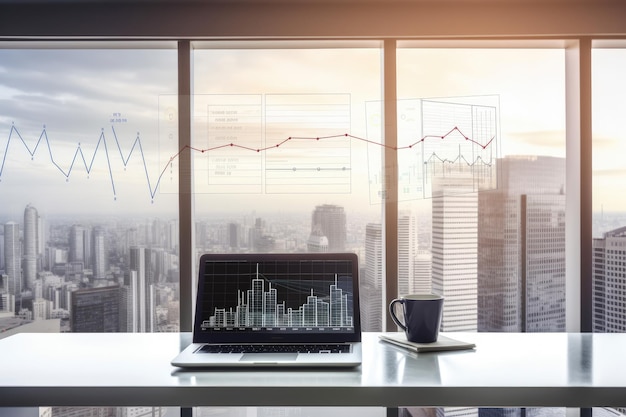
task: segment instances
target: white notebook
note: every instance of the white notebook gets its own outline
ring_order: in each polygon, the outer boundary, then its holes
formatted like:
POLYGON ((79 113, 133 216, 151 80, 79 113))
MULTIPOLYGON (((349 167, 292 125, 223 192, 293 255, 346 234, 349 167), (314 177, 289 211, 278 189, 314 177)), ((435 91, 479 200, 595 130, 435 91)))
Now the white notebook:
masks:
POLYGON ((462 350, 473 349, 476 347, 474 343, 466 342, 455 339, 439 334, 437 341, 430 343, 417 343, 408 341, 404 332, 390 332, 380 335, 381 340, 403 348, 415 353, 426 352, 462 350))

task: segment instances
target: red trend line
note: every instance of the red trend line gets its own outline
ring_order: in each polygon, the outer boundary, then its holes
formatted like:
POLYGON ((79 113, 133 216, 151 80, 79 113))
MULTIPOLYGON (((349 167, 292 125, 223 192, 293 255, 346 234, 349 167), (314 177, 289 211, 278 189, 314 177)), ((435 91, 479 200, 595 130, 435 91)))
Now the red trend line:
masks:
MULTIPOLYGON (((124 157, 114 128, 112 128, 114 138, 124 165, 127 165, 136 147, 139 149, 147 180, 151 199, 153 199, 163 176, 166 172, 169 165, 181 155, 186 150, 202 153, 210 152, 225 148, 236 148, 258 153, 277 148, 291 141, 316 141, 343 138, 351 139, 397 151, 411 148, 429 139, 445 139, 456 131, 466 140, 485 149, 494 141, 495 135, 484 145, 467 136, 456 126, 443 135, 427 135, 407 146, 395 147, 346 133, 342 134, 314 137, 289 137, 273 145, 262 148, 254 148, 234 143, 230 143, 203 149, 186 145, 175 154, 170 157, 168 162, 161 171, 153 189, 152 187, 140 138, 136 138, 127 157, 124 157)), ((77 155, 80 155, 87 173, 91 171, 99 145, 102 141, 104 151, 106 155, 113 192, 115 197, 115 186, 105 137, 103 132, 101 133, 90 164, 86 162, 83 152, 79 144, 73 160, 68 170, 64 170, 55 162, 45 126, 34 149, 31 150, 22 137, 16 127, 12 125, 0 168, 0 180, 1 180, 12 135, 14 132, 33 158, 40 142, 45 141, 52 164, 68 179, 72 172, 77 155)))

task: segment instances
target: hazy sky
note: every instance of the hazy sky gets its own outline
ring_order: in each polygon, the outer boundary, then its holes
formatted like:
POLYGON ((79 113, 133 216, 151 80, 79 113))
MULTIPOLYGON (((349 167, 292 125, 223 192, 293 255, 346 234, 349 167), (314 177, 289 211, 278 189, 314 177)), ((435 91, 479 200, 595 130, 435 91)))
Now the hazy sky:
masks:
MULTIPOLYGON (((88 210, 107 213, 177 213, 176 178, 178 146, 176 142, 176 50, 58 50, 0 49, 0 211, 21 214, 28 203, 56 213, 88 210)), ((467 101, 484 101, 497 107, 499 155, 522 154, 565 156, 565 129, 564 51, 560 50, 506 50, 402 49, 398 51, 398 98, 469 97, 467 101)), ((209 144, 209 103, 215 103, 216 95, 255 95, 261 98, 260 115, 246 121, 267 122, 264 103, 271 95, 343 95, 349 104, 348 131, 343 131, 344 122, 337 125, 341 132, 377 142, 381 136, 373 130, 366 107, 381 100, 380 53, 373 49, 285 50, 270 51, 236 50, 199 50, 194 53, 194 91, 196 95, 194 147, 204 148, 209 144)), ((350 185, 330 194, 291 184, 289 194, 269 194, 265 192, 217 193, 200 189, 196 199, 196 211, 264 209, 268 210, 311 209, 318 203, 344 204, 351 209, 379 210, 371 180, 383 148, 355 139, 335 145, 350 155, 350 185)), ((597 137, 597 147, 618 145, 619 128, 609 129, 616 117, 595 115, 599 125, 608 126, 597 137)), ((621 73, 613 68, 614 56, 596 56, 603 76, 597 80, 598 94, 611 95, 603 81, 621 73)), ((624 178, 624 164, 619 161, 596 168, 603 179, 624 178)), ((299 130, 308 123, 287 112, 297 108, 282 109, 297 127, 292 135, 316 130, 321 116, 317 115, 310 130, 299 130)), ((421 138, 418 125, 414 135, 406 134, 399 138, 400 145, 421 138)), ((626 209, 626 204, 606 197, 605 208, 626 209)), ((243 155, 227 149, 222 151, 225 158, 243 155)), ((207 155, 194 152, 197 161, 205 164, 207 155)), ((598 97, 598 106, 607 102, 598 97)), ((266 146, 276 140, 268 137, 266 146)))

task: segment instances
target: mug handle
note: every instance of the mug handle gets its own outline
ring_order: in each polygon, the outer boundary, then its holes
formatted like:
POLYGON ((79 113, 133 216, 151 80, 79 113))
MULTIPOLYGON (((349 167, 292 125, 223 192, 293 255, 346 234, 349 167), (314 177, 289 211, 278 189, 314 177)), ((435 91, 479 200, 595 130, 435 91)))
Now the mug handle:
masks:
POLYGON ((395 309, 394 307, 396 303, 399 303, 404 304, 404 300, 402 299, 393 299, 389 305, 389 312, 392 319, 403 331, 406 331, 406 326, 400 322, 395 313, 395 309))

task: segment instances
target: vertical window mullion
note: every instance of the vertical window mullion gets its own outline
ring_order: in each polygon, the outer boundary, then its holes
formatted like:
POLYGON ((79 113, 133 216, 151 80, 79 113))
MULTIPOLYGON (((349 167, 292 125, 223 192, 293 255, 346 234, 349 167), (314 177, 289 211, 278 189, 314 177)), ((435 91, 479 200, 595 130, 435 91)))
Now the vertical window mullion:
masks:
POLYGON ((189 41, 179 41, 178 46, 178 116, 179 120, 178 135, 180 153, 179 158, 179 225, 180 247, 179 259, 180 277, 180 332, 188 332, 192 330, 193 294, 193 281, 195 265, 193 237, 192 186, 192 175, 190 149, 191 143, 191 47, 189 41))
POLYGON ((384 143, 383 169, 384 187, 384 226, 383 230, 385 247, 383 305, 383 331, 390 331, 396 328, 387 311, 386 307, 398 294, 398 285, 397 281, 398 269, 398 172, 397 145, 397 105, 396 40, 385 40, 383 48, 383 111, 384 129, 383 133, 384 143))

